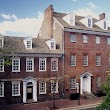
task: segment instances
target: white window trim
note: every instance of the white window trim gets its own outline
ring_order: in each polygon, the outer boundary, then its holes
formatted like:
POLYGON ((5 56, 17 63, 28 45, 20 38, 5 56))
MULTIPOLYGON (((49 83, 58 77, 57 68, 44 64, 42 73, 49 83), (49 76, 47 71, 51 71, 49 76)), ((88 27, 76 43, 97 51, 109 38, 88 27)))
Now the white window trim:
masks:
POLYGON ((39 58, 39 71, 46 71, 46 66, 47 62, 46 62, 46 58, 41 58, 39 58), (42 59, 44 59, 45 61, 45 69, 44 70, 40 70, 40 61, 42 61, 42 59))
POLYGON ((73 89, 71 86, 71 82, 70 83, 70 88, 71 90, 76 89, 76 77, 75 79, 74 77, 69 80, 72 81, 70 80, 73 79, 75 80, 75 87, 73 89))
POLYGON ((56 49, 55 46, 56 45, 55 41, 50 41, 50 44, 51 50, 55 50, 56 49), (53 46, 52 44, 53 42, 53 46))
MULTIPOLYGON (((100 55, 96 55, 96 57, 100 57, 100 59, 98 59, 98 63, 100 64, 97 65, 97 61, 96 63, 96 67, 97 66, 101 66, 101 56, 100 55)), ((96 58, 96 60, 97 60, 97 59, 96 58)))
POLYGON ((83 43, 88 43, 88 36, 87 35, 83 35, 83 43), (85 40, 85 38, 86 38, 86 39, 85 40))
POLYGON ((2 85, 2 91, 3 89, 2 94, 1 96, 0 94, 0 97, 4 97, 4 82, 0 82, 2 83, 0 85, 2 85))
POLYGON ((58 81, 52 80, 51 81, 51 93, 58 93, 58 81), (54 91, 52 91, 52 83, 56 83, 56 90, 54 91))
POLYGON ((1 71, 0 72, 4 72, 4 65, 4 59, 0 59, 1 60, 3 61, 3 66, 2 64, 3 67, 2 68, 3 70, 1 71))
POLYGON ((32 49, 32 40, 26 40, 26 49, 32 49), (29 41, 30 43, 30 47, 27 46, 27 42, 29 41))
POLYGON ((76 35, 74 34, 70 34, 70 43, 71 42, 75 43, 76 41, 76 35), (73 39, 72 37, 71 39, 72 35, 74 37, 74 41, 73 39))
POLYGON ((88 66, 88 55, 84 55, 83 56, 83 66, 87 66, 88 66), (86 56, 87 59, 86 60, 87 64, 85 65, 84 62, 84 56, 86 56))
POLYGON ((4 39, 2 38, 0 38, 2 45, 1 43, 0 48, 3 47, 4 43, 4 39))
POLYGON ((40 81, 39 84, 39 94, 46 94, 46 82, 44 82, 45 84, 45 92, 40 92, 40 84, 44 81, 40 81))
POLYGON ((101 85, 101 77, 96 77, 96 87, 100 87, 101 85))
POLYGON ((96 36, 96 44, 100 44, 100 37, 98 36, 96 36))
POLYGON ((109 46, 110 44, 110 38, 107 38, 107 42, 109 46))
POLYGON ((12 58, 12 68, 12 72, 20 72, 20 58, 12 58), (18 60, 19 61, 18 70, 13 70, 14 69, 13 66, 14 66, 13 63, 14 60, 18 60))
POLYGON ((51 71, 58 71, 58 58, 51 58, 51 71), (52 62, 55 61, 56 61, 56 67, 57 65, 56 70, 53 70, 52 66, 52 62))
POLYGON ((26 58, 26 72, 34 72, 34 58, 26 58), (27 62, 28 60, 32 60, 32 70, 27 70, 27 62))
MULTIPOLYGON (((70 66, 76 66, 76 59, 76 55, 72 54, 74 55, 70 55, 70 66), (71 65, 71 56, 74 56, 75 58, 74 60, 75 64, 73 65, 71 65)), ((72 61, 73 61, 73 60, 72 59, 72 61)))
POLYGON ((16 81, 18 82, 12 82, 12 96, 20 96, 20 82, 16 81), (14 94, 13 90, 14 86, 13 84, 18 84, 18 94, 14 94))

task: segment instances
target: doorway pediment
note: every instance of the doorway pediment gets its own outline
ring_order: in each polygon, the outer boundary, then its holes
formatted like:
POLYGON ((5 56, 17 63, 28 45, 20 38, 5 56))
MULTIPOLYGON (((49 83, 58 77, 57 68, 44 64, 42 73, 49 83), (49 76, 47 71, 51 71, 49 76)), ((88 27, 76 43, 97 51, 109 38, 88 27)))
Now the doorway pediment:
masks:
POLYGON ((80 77, 84 77, 89 76, 89 77, 93 76, 91 73, 87 72, 84 73, 80 75, 80 77))

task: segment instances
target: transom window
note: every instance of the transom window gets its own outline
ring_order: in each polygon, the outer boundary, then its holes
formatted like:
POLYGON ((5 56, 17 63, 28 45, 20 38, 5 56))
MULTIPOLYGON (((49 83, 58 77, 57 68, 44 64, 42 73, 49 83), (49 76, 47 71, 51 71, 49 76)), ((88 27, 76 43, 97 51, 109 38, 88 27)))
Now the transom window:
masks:
POLYGON ((92 23, 90 18, 88 18, 88 27, 91 27, 92 23))
POLYGON ((76 89, 76 78, 71 78, 70 81, 70 89, 76 89))
POLYGON ((19 96, 20 94, 20 82, 12 82, 12 96, 19 96))
POLYGON ((88 43, 88 36, 84 35, 83 36, 83 43, 88 43))
POLYGON ((100 37, 98 36, 96 36, 96 44, 100 44, 100 37))
POLYGON ((58 71, 58 58, 51 58, 51 71, 58 71))
POLYGON ((0 59, 0 72, 4 72, 4 59, 0 59))
POLYGON ((1 82, 0 85, 0 97, 4 97, 4 82, 1 82))
POLYGON ((52 82, 51 80, 51 93, 58 93, 58 81, 53 80, 52 82))
POLYGON ((96 55, 96 66, 101 66, 101 56, 100 55, 96 55))
POLYGON ((12 72, 19 72, 20 70, 20 58, 13 58, 12 61, 12 72))
POLYGON ((96 77, 96 87, 100 87, 101 85, 101 77, 96 77))
POLYGON ((76 42, 76 35, 74 34, 70 34, 70 42, 76 42))
POLYGON ((109 45, 110 43, 110 38, 107 38, 107 41, 109 45))
POLYGON ((26 71, 29 72, 34 71, 34 58, 26 58, 26 71))
POLYGON ((27 49, 32 49, 32 40, 27 40, 27 49))
POLYGON ((40 82, 39 83, 39 94, 45 94, 46 92, 46 82, 42 82, 44 81, 40 82))
POLYGON ((46 58, 39 58, 39 71, 46 71, 46 58))
POLYGON ((76 66, 76 55, 71 55, 70 58, 70 66, 76 66))
POLYGON ((83 55, 83 66, 88 66, 88 55, 83 55))

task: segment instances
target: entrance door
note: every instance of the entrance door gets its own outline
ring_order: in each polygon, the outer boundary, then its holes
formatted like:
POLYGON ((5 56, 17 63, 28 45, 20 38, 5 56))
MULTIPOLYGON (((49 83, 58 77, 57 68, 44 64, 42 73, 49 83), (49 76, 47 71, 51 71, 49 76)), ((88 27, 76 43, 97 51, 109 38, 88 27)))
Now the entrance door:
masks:
POLYGON ((27 101, 29 99, 33 99, 33 86, 27 86, 27 101))
POLYGON ((88 82, 87 78, 84 77, 83 80, 83 92, 88 92, 88 82))

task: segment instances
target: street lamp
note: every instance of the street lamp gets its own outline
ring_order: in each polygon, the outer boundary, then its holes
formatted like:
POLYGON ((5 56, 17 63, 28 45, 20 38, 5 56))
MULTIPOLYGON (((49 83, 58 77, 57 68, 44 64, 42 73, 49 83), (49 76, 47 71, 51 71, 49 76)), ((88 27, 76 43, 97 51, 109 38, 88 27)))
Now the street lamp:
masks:
POLYGON ((53 108, 55 108, 55 89, 56 85, 54 84, 52 88, 53 92, 53 108))

